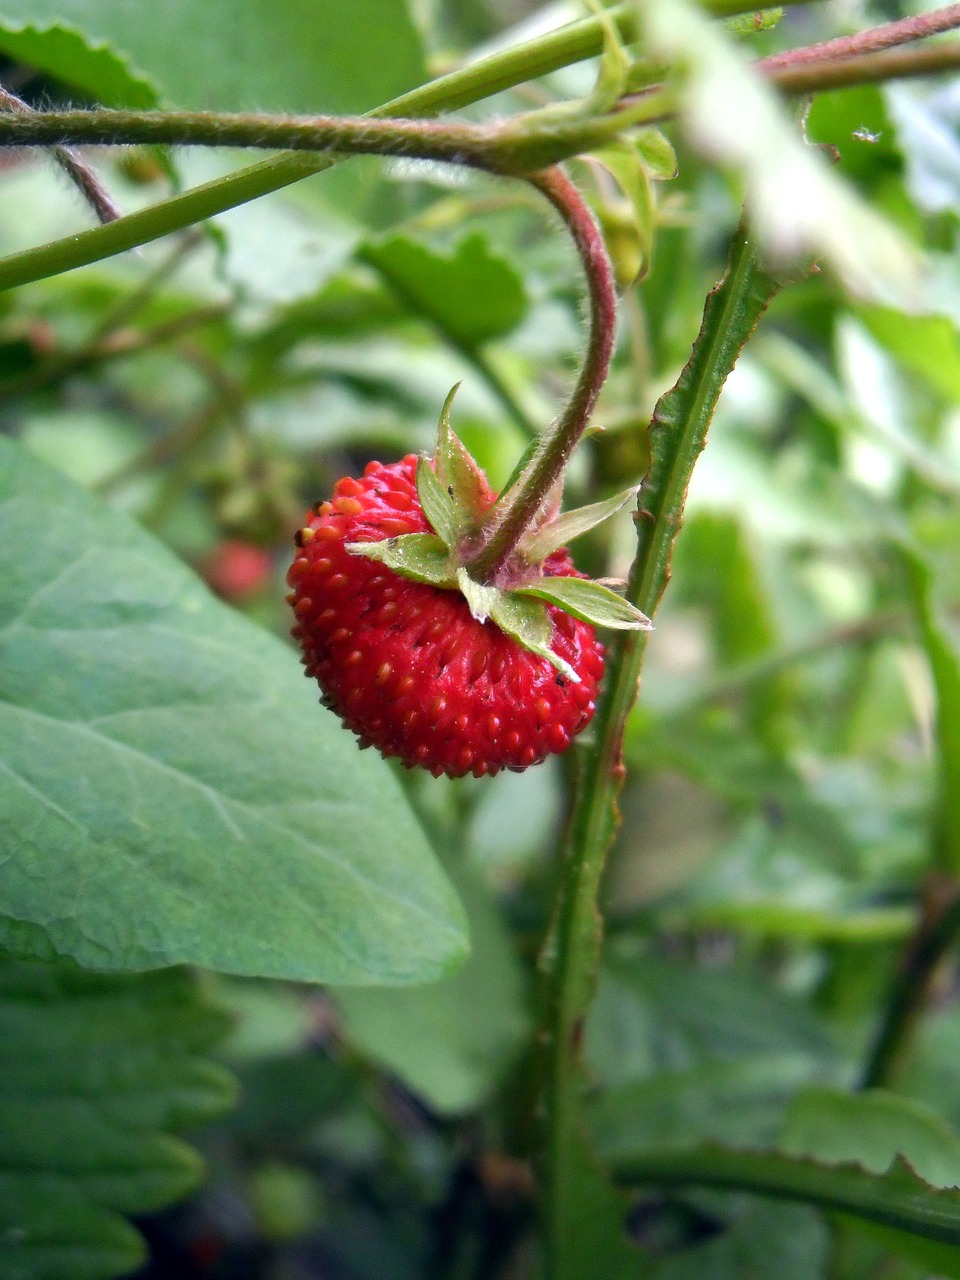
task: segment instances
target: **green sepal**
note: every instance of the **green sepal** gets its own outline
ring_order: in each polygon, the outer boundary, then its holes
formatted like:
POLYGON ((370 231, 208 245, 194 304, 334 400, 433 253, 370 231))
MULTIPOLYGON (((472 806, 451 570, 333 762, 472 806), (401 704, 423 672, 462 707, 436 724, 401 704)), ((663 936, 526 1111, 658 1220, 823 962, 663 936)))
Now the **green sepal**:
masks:
POLYGON ((482 623, 493 616, 500 598, 503 594, 498 588, 478 583, 470 577, 466 569, 461 567, 456 570, 456 584, 466 600, 475 619, 482 623))
POLYGON ((564 576, 543 578, 517 589, 519 595, 534 597, 555 605, 576 618, 594 625, 621 630, 651 630, 653 624, 640 610, 608 587, 591 580, 564 576))
POLYGON ((490 504, 489 491, 483 473, 475 460, 451 427, 450 414, 453 399, 461 384, 457 383, 451 390, 444 403, 439 420, 436 456, 436 476, 452 501, 459 524, 467 523, 474 527, 480 523, 490 504))
POLYGON ((452 498, 438 478, 428 459, 420 457, 416 473, 416 488, 423 512, 436 534, 448 550, 453 550, 458 542, 459 524, 456 507, 452 498))
POLYGON ((539 564, 551 554, 612 516, 637 495, 640 486, 633 486, 601 502, 590 504, 563 514, 534 532, 522 541, 520 549, 526 560, 532 564, 539 564))
POLYGON ((547 660, 562 674, 574 683, 581 683, 581 679, 573 667, 551 650, 550 643, 553 633, 553 624, 543 604, 515 593, 499 593, 499 598, 490 614, 491 620, 502 630, 529 651, 547 660))
POLYGON ((366 557, 382 563, 404 577, 444 589, 458 589, 455 565, 448 549, 440 537, 427 533, 412 533, 378 541, 346 543, 346 550, 352 554, 366 557))

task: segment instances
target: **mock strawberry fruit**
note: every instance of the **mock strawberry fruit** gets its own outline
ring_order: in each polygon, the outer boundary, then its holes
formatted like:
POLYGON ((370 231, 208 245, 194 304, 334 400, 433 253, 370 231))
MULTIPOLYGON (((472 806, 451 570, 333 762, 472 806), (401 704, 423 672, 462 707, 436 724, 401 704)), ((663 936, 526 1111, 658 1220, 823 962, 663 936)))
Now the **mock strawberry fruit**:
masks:
MULTIPOLYGON (((306 673, 319 681, 325 702, 362 741, 405 763, 452 776, 494 774, 503 768, 521 770, 565 749, 592 718, 603 667, 603 650, 590 623, 530 594, 539 584, 566 578, 581 581, 565 549, 552 549, 525 582, 527 597, 512 609, 503 601, 502 614, 513 635, 490 616, 482 620, 462 589, 466 582, 425 512, 420 494, 426 465, 412 455, 393 465, 369 464, 362 477, 339 480, 332 501, 317 506, 298 535, 298 554, 290 569, 291 601, 298 620, 292 631, 301 645, 306 673), (548 655, 525 646, 522 622, 532 611, 544 622, 548 655)), ((478 472, 473 474, 471 505, 478 516, 495 498, 478 472)), ((428 483, 437 487, 433 470, 428 483)))

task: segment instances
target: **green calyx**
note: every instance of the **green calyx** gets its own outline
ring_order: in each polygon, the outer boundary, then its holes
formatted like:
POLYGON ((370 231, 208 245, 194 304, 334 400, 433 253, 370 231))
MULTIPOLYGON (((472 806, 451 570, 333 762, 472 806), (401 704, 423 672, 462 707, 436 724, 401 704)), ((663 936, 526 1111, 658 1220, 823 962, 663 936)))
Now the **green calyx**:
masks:
POLYGON ((523 647, 548 661, 567 678, 578 684, 580 678, 571 666, 550 649, 554 629, 548 606, 555 606, 592 625, 625 630, 651 629, 650 620, 608 586, 587 579, 543 574, 543 561, 566 544, 608 518, 636 496, 636 486, 609 499, 561 515, 554 512, 541 514, 521 541, 506 582, 495 585, 476 581, 465 566, 465 549, 483 537, 485 522, 496 518, 496 507, 482 470, 450 426, 450 408, 459 384, 450 391, 440 416, 436 451, 432 459, 423 457, 417 467, 417 489, 423 512, 435 532, 406 534, 373 542, 347 543, 348 552, 378 561, 402 576, 440 589, 460 591, 478 622, 491 621, 523 647))

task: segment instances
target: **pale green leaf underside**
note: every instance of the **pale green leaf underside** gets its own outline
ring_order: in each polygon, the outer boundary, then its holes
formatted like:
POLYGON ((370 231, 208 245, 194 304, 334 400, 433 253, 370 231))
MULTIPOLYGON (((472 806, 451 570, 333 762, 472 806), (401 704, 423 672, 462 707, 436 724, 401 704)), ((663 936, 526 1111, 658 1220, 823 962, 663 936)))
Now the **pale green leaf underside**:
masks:
POLYGON ((433 534, 425 533, 414 533, 370 542, 355 542, 345 544, 349 553, 374 560, 410 579, 442 588, 456 589, 455 569, 445 543, 433 534))
POLYGON ((572 510, 561 515, 523 541, 522 549, 526 558, 532 563, 539 563, 551 554, 592 529, 611 517, 638 494, 638 486, 632 486, 607 499, 572 510))
POLYGON ((452 550, 456 547, 459 525, 457 511, 452 497, 444 487, 427 459, 421 458, 417 466, 416 475, 417 492, 426 518, 446 547, 452 550))
POLYGON ((523 647, 548 661, 563 675, 575 683, 580 683, 580 677, 573 667, 551 650, 552 622, 546 609, 538 602, 515 593, 501 594, 491 612, 491 618, 504 632, 518 641, 523 647))
POLYGON ((198 1155, 169 1131, 202 1123, 231 1105, 236 1089, 229 1075, 203 1057, 227 1029, 227 1018, 202 1000, 196 980, 182 970, 125 977, 88 974, 70 965, 23 964, 0 959, 0 1275, 26 1280, 92 1280, 126 1273, 144 1259, 144 1244, 122 1215, 153 1211, 182 1196, 197 1184, 204 1168, 198 1155))
POLYGON ((30 49, 30 63, 67 84, 120 105, 144 105, 136 82, 154 83, 165 100, 183 108, 346 113, 364 111, 412 87, 426 78, 420 41, 403 0, 327 0, 319 7, 311 0, 283 0, 282 4, 265 5, 259 0, 232 0, 226 13, 222 4, 179 0, 154 0, 147 15, 142 5, 125 0, 0 0, 0 48, 15 54, 18 32, 27 24, 39 32, 30 49), (113 70, 65 45, 61 37, 48 37, 48 28, 66 28, 82 35, 90 51, 107 47, 115 60, 129 67, 129 85, 126 91, 113 70), (3 29, 15 33, 6 45, 3 29))
POLYGON ((649 619, 627 600, 599 582, 567 576, 541 578, 520 590, 520 594, 542 599, 561 608, 573 616, 597 626, 625 630, 649 630, 653 627, 649 619))
POLYGON ((290 648, 215 600, 185 567, 143 531, 5 441, 0 441, 0 849, 5 860, 0 889, 0 944, 68 955, 98 968, 143 969, 188 962, 232 973, 345 983, 426 981, 451 969, 466 949, 462 912, 388 766, 373 753, 361 753, 333 716, 319 708, 290 648))

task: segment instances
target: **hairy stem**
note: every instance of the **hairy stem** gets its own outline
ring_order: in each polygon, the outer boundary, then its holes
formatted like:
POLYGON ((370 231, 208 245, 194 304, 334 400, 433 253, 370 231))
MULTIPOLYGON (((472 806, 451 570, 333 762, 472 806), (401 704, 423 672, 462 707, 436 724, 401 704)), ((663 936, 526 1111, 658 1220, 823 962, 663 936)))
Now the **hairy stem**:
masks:
POLYGON ((763 60, 768 71, 811 63, 820 63, 833 59, 844 59, 873 53, 960 27, 960 2, 921 15, 892 22, 855 34, 773 55, 763 60))
POLYGON ((918 48, 896 49, 854 57, 828 59, 823 62, 768 68, 764 58, 755 64, 756 68, 768 76, 776 87, 784 94, 799 95, 897 79, 942 74, 960 67, 960 41, 935 42, 918 48))
MULTIPOLYGON (((54 145, 51 149, 51 156, 70 179, 93 210, 99 222, 103 224, 110 223, 121 216, 121 212, 92 169, 84 159, 68 148, 54 145)), ((33 109, 17 95, 0 86, 0 110, 28 115, 33 113, 33 109)))
POLYGON ((587 425, 608 372, 615 336, 617 303, 613 272, 601 231, 575 185, 558 169, 550 169, 529 179, 556 208, 572 236, 587 278, 590 308, 590 331, 584 362, 569 402, 553 426, 544 435, 529 461, 491 510, 475 551, 465 561, 472 576, 482 582, 493 582, 516 548, 519 539, 542 508, 562 476, 565 465, 587 425))
MULTIPOLYGON (((543 1200, 548 1278, 557 1274, 575 1212, 576 1185, 570 1176, 579 1142, 581 1080, 578 1055, 580 1031, 594 985, 600 953, 602 924, 598 903, 603 867, 618 822, 617 799, 623 780, 621 744, 626 717, 636 697, 647 633, 621 633, 610 648, 604 691, 595 721, 595 742, 585 763, 568 831, 567 852, 551 929, 540 958, 545 987, 538 1042, 544 1047, 543 1080, 546 1149, 543 1200)), ((668 580, 671 555, 681 522, 687 487, 722 388, 740 350, 779 284, 760 269, 747 233, 740 230, 734 240, 724 281, 709 297, 693 353, 676 387, 659 401, 651 426, 652 461, 643 492, 643 507, 638 516, 638 552, 628 584, 628 598, 652 617, 668 580)))
MULTIPOLYGON (((336 157, 286 152, 119 219, 111 224, 29 249, 0 260, 0 290, 12 288, 96 262, 180 230, 320 172, 336 164, 336 157)), ((637 18, 634 0, 626 0, 600 17, 585 18, 492 55, 421 86, 372 111, 371 117, 425 116, 461 108, 502 91, 601 53, 607 24, 613 21, 622 39, 629 42, 637 36, 637 18)), ((728 17, 754 10, 745 0, 704 0, 704 7, 716 17, 728 17)), ((791 4, 807 4, 812 0, 783 0, 791 4)))
POLYGON ((566 121, 539 121, 536 116, 519 116, 502 123, 483 125, 461 122, 330 116, 296 117, 282 115, 95 109, 0 115, 0 145, 45 146, 72 143, 170 145, 297 150, 424 159, 471 166, 499 174, 526 174, 613 139, 621 130, 663 114, 664 103, 646 100, 610 114, 566 121))

